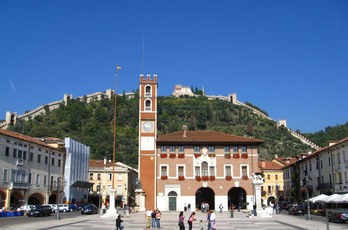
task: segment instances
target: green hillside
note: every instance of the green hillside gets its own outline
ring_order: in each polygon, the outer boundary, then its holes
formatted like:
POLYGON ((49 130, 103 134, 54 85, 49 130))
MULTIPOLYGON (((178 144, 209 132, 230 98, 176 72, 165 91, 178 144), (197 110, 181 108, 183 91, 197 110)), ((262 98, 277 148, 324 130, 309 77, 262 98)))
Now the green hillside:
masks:
MULTIPOLYGON (((158 97, 158 134, 168 133, 181 130, 183 125, 187 125, 189 130, 212 130, 242 136, 252 136, 265 141, 260 148, 260 157, 264 159, 270 159, 276 154, 280 156, 291 156, 312 150, 310 148, 289 134, 285 128, 277 126, 275 122, 262 118, 252 113, 249 109, 220 100, 209 100, 203 96, 196 98, 184 97, 180 98, 168 97, 158 97)), ((46 115, 38 116, 26 122, 20 122, 8 129, 35 137, 56 137, 61 138, 70 137, 90 146, 92 158, 101 159, 105 156, 111 159, 113 142, 113 100, 104 99, 88 104, 82 101, 70 100, 67 106, 61 105, 59 109, 48 111, 46 115)), ((124 96, 117 96, 117 131, 116 154, 116 160, 136 167, 138 158, 138 100, 140 96, 136 93, 134 99, 128 99, 124 96)))

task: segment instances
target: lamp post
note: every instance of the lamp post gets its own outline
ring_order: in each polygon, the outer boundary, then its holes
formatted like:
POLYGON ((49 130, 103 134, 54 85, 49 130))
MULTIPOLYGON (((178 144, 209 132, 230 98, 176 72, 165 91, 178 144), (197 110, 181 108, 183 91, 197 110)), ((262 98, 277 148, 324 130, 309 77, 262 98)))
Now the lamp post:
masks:
POLYGON ((305 183, 303 183, 302 179, 300 182, 300 186, 305 188, 306 192, 307 206, 307 213, 306 220, 311 220, 310 211, 309 194, 309 189, 312 185, 312 183, 311 178, 310 178, 307 176, 305 176, 305 183))

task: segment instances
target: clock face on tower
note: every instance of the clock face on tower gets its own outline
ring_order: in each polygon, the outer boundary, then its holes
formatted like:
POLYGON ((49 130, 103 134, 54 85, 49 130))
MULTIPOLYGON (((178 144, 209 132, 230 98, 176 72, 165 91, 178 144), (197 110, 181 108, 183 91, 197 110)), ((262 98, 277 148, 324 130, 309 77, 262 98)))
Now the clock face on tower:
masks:
POLYGON ((144 121, 142 124, 142 130, 145 132, 153 132, 154 130, 154 123, 151 121, 144 121))

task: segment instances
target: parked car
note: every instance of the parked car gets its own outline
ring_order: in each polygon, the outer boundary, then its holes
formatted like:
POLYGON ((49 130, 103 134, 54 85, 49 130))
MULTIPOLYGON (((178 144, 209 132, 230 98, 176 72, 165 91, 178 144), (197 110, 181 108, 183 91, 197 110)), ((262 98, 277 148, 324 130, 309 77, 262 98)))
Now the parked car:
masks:
POLYGON ((35 205, 23 205, 25 206, 21 206, 17 208, 16 207, 16 211, 18 209, 25 212, 29 212, 31 209, 35 208, 35 205))
POLYGON ((78 211, 78 206, 75 204, 69 204, 69 211, 72 212, 78 211))
POLYGON ((328 220, 329 222, 344 223, 348 222, 348 210, 346 209, 337 209, 332 211, 330 211, 328 215, 328 220))
POLYGON ((98 207, 96 205, 92 204, 87 204, 83 206, 82 205, 81 214, 97 214, 99 211, 98 207))
POLYGON ((70 210, 69 205, 67 204, 58 204, 59 211, 62 212, 69 212, 70 210))
POLYGON ((52 212, 51 206, 47 205, 36 205, 35 207, 30 210, 29 211, 27 214, 28 217, 35 217, 50 216, 52 212))
POLYGON ((290 215, 305 215, 305 207, 302 205, 294 205, 288 210, 290 211, 288 211, 290 215))
POLYGON ((46 204, 50 206, 51 206, 52 212, 53 213, 57 211, 58 205, 56 204, 46 204))

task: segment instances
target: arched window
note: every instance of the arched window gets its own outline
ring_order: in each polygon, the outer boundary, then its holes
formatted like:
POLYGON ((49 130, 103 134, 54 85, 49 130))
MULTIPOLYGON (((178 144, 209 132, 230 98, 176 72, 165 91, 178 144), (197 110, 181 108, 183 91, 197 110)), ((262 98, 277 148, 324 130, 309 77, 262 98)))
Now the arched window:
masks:
POLYGON ((150 101, 149 99, 145 101, 145 111, 151 111, 151 99, 150 101))
POLYGON ((151 86, 147 85, 145 88, 145 96, 151 96, 151 86))
POLYGON ((174 191, 170 191, 168 194, 168 196, 177 196, 177 193, 174 191))
POLYGON ((202 162, 201 167, 202 172, 202 176, 208 176, 208 163, 206 162, 202 162))

